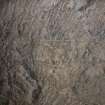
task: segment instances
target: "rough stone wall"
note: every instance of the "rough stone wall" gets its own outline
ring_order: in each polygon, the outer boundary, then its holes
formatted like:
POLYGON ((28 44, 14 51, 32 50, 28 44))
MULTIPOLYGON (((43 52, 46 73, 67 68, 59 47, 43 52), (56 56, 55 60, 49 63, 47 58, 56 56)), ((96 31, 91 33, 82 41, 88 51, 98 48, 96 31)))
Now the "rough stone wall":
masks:
POLYGON ((8 104, 11 105, 104 105, 105 101, 104 96, 105 98, 105 1, 103 0, 0 0, 0 92, 1 96, 6 96, 9 100, 8 104))

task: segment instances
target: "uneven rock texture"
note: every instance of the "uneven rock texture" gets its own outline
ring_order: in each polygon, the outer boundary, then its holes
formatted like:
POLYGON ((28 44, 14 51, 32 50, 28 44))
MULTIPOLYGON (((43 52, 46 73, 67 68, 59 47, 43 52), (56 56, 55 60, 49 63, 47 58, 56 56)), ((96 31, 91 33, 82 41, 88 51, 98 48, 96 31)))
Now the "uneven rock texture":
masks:
POLYGON ((105 0, 0 0, 0 97, 6 98, 6 104, 9 105, 104 105, 105 101, 104 96, 105 98, 105 0))

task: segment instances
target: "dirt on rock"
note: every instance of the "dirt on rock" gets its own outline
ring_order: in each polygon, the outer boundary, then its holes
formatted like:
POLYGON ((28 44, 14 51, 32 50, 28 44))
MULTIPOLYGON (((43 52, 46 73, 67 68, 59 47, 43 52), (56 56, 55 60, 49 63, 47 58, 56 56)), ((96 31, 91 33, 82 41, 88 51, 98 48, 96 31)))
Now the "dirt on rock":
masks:
POLYGON ((104 105, 105 101, 104 96, 105 98, 105 1, 103 0, 0 0, 0 97, 2 97, 8 101, 7 105, 104 105))

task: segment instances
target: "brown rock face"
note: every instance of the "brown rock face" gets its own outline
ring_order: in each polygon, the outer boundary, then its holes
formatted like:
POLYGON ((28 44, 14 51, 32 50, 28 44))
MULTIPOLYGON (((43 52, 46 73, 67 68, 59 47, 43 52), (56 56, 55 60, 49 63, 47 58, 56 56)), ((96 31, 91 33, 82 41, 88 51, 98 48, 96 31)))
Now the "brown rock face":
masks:
POLYGON ((0 104, 7 105, 104 105, 105 101, 104 96, 105 98, 105 1, 103 0, 0 0, 0 104))

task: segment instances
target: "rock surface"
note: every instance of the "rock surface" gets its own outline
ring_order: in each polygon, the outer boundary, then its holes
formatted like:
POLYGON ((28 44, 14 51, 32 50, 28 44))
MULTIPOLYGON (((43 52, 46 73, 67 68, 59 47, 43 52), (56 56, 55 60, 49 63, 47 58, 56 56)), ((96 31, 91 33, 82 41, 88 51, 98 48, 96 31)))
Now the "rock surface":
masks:
POLYGON ((0 0, 0 95, 9 99, 8 105, 104 105, 105 101, 104 96, 105 98, 105 1, 103 0, 0 0))

